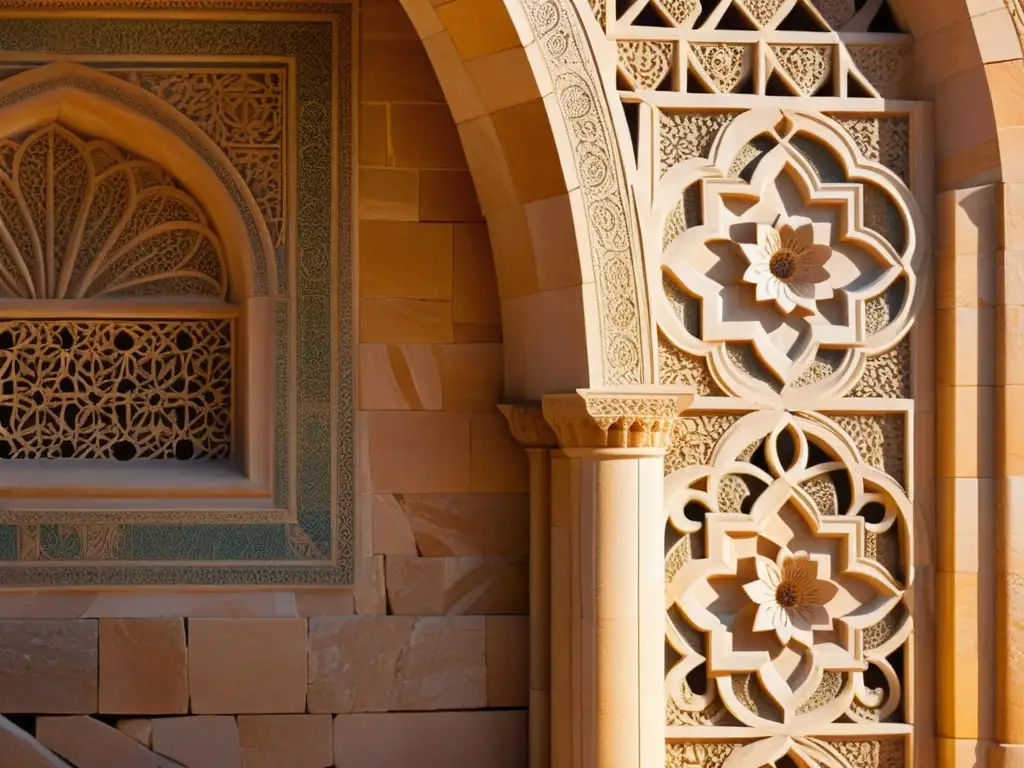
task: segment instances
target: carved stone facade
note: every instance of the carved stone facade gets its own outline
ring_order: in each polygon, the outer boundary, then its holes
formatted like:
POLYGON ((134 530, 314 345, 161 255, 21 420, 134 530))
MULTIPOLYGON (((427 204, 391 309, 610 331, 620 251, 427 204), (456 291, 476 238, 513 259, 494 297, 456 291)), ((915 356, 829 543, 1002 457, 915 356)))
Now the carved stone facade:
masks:
POLYGON ((929 344, 913 330, 927 301, 930 248, 927 111, 922 105, 895 100, 908 94, 911 40, 884 2, 705 2, 666 4, 652 0, 609 8, 598 15, 619 53, 620 99, 644 127, 634 147, 642 199, 648 278, 659 336, 658 370, 662 385, 690 386, 698 397, 680 420, 665 462, 667 622, 666 717, 669 765, 891 767, 912 765, 911 724, 915 722, 913 604, 915 573, 913 493, 916 455, 910 415, 933 383, 913 362, 929 344), (732 741, 745 727, 760 735, 732 741))

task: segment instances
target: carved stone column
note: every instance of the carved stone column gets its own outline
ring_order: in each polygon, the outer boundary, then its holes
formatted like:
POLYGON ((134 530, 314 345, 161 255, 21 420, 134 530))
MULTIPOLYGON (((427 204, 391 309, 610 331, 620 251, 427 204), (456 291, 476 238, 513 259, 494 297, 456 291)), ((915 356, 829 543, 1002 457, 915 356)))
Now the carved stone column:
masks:
POLYGON ((554 395, 543 398, 543 415, 557 435, 561 449, 551 453, 551 761, 553 768, 653 768, 665 765, 663 639, 664 630, 663 503, 664 453, 676 418, 693 396, 653 388, 627 391, 582 390, 573 395, 554 395))
POLYGON ((530 607, 529 630, 529 768, 547 768, 550 764, 550 616, 550 556, 551 448, 557 446, 556 436, 544 419, 540 406, 504 405, 498 407, 508 421, 513 436, 527 448, 530 476, 530 548, 529 575, 530 607))

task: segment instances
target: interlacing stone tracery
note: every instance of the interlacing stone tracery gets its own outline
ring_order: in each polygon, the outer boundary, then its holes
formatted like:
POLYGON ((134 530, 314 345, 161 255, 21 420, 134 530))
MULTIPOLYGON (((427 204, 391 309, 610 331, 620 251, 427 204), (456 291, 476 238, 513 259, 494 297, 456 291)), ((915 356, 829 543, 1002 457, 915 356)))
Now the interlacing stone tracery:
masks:
POLYGON ((738 419, 718 442, 705 466, 687 466, 666 478, 669 553, 667 635, 676 662, 669 666, 666 681, 669 710, 679 722, 717 726, 741 724, 786 738, 737 747, 723 766, 764 766, 764 752, 788 743, 782 754, 808 755, 809 765, 847 765, 819 754, 827 747, 810 745, 809 738, 829 740, 857 722, 881 729, 900 720, 905 676, 904 656, 912 625, 906 597, 912 585, 912 506, 901 486, 883 472, 865 464, 857 446, 829 419, 812 414, 794 415, 779 411, 758 411, 738 419), (881 540, 887 553, 879 556, 881 540))
MULTIPOLYGON (((929 354, 914 326, 927 293, 929 223, 919 201, 930 200, 929 171, 917 155, 928 143, 928 111, 907 100, 913 41, 888 0, 594 0, 579 4, 581 15, 591 11, 617 55, 616 71, 604 73, 635 130, 621 145, 637 171, 634 189, 642 227, 660 385, 691 388, 697 399, 673 424, 665 459, 667 623, 666 765, 676 768, 905 768, 912 763, 913 570, 911 540, 916 438, 911 417, 921 386, 911 365, 929 354)), ((613 438, 594 426, 603 446, 613 438)))
POLYGON ((826 117, 776 110, 753 110, 731 121, 718 135, 707 162, 695 157, 678 163, 663 177, 653 215, 670 217, 675 201, 693 193, 695 216, 664 248, 664 278, 679 289, 673 296, 662 291, 655 301, 658 324, 669 341, 689 354, 706 357, 712 375, 725 392, 759 402, 786 403, 811 392, 843 394, 858 382, 870 356, 885 353, 909 331, 918 299, 918 269, 924 254, 922 217, 910 191, 891 171, 865 158, 842 129, 826 117), (822 356, 836 358, 834 369, 810 384, 802 377, 822 356), (884 307, 884 315, 876 322, 875 307, 884 307))
POLYGON ((230 456, 232 437, 232 320, 204 318, 182 308, 177 319, 149 320, 145 303, 148 299, 223 302, 228 291, 227 270, 220 242, 200 204, 161 166, 130 153, 108 141, 93 139, 54 122, 27 133, 0 138, 0 299, 31 300, 40 307, 30 318, 0 321, 0 459, 225 459, 230 456), (56 300, 122 301, 132 299, 133 320, 90 319, 93 305, 82 304, 75 321, 45 317, 50 311, 64 317, 56 300))

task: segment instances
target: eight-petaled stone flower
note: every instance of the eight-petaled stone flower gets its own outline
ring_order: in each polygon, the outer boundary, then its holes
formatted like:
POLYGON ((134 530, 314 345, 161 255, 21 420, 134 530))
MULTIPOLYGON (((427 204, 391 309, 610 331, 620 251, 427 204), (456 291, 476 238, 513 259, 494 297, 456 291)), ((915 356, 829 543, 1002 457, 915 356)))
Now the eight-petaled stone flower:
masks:
POLYGON ((745 584, 743 590, 759 606, 752 627, 755 632, 774 631, 783 646, 795 641, 808 648, 814 647, 813 630, 831 627, 831 618, 825 607, 837 593, 838 587, 834 582, 818 578, 818 564, 805 552, 790 554, 783 552, 777 564, 764 556, 757 556, 755 562, 758 580, 745 584))
POLYGON ((788 314, 799 306, 811 312, 816 311, 816 300, 832 298, 833 292, 829 282, 830 275, 824 266, 833 253, 829 245, 814 244, 813 224, 807 219, 795 218, 789 223, 780 223, 775 226, 763 224, 757 225, 757 245, 745 244, 739 246, 750 264, 743 276, 743 280, 756 286, 756 300, 761 301, 774 301, 781 312, 788 314))

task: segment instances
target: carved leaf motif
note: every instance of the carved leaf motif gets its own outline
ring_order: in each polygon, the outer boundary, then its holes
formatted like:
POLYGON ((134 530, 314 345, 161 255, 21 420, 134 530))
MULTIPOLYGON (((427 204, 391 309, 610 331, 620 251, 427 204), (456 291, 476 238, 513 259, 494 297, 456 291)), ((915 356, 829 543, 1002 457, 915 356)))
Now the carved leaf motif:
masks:
POLYGON ((809 0, 810 4, 819 12, 833 30, 839 30, 852 19, 856 11, 855 0, 809 0))
POLYGON ((794 46, 772 45, 771 49, 782 72, 802 96, 812 96, 826 83, 832 73, 832 49, 828 46, 820 46, 800 45, 794 46))
POLYGON ((80 298, 162 294, 205 294, 223 298, 226 293, 226 276, 219 242, 198 202, 176 185, 166 170, 150 162, 134 159, 108 142, 84 139, 54 122, 21 140, 8 165, 0 169, 0 295, 26 299, 80 298))
POLYGON ((883 461, 865 454, 861 443, 879 436, 839 431, 862 416, 839 416, 832 422, 818 417, 763 411, 737 418, 723 431, 713 415, 691 415, 676 439, 680 445, 692 445, 689 459, 665 478, 666 540, 678 542, 667 554, 683 561, 668 568, 666 641, 679 658, 666 672, 666 687, 676 708, 691 714, 719 701, 738 722, 757 728, 785 723, 793 741, 772 739, 742 747, 729 763, 751 768, 798 755, 807 765, 846 766, 844 759, 866 748, 865 757, 882 754, 879 745, 834 749, 831 741, 809 741, 799 736, 851 716, 858 722, 876 722, 896 713, 903 691, 902 673, 889 661, 911 637, 911 618, 905 599, 910 573, 906 559, 912 551, 913 507, 887 462, 882 475, 866 464, 883 461), (705 669, 708 693, 688 698, 680 681, 700 665, 705 669), (885 677, 884 691, 864 687, 869 666, 885 677), (865 514, 870 504, 884 510, 881 519, 865 514))
POLYGON ((214 73, 199 72, 134 71, 121 74, 113 70, 118 75, 168 102, 194 122, 226 153, 249 187, 277 246, 284 246, 285 226, 284 164, 283 159, 284 116, 286 111, 284 76, 280 71, 247 72, 231 71, 214 73))
POLYGON ((661 129, 660 136, 661 166, 662 174, 678 163, 694 157, 707 157, 718 133, 734 119, 738 113, 734 112, 687 112, 676 114, 662 112, 660 122, 661 129))
POLYGON ((762 27, 769 27, 775 18, 779 13, 780 9, 786 4, 786 0, 743 0, 742 4, 752 18, 762 27))
POLYGON ((753 57, 752 47, 743 45, 693 44, 691 48, 694 58, 708 80, 718 92, 729 93, 738 87, 750 73, 753 57))
POLYGON ((854 141, 862 155, 869 160, 881 163, 899 176, 905 183, 909 183, 910 170, 909 163, 910 147, 909 122, 905 116, 895 116, 887 117, 834 115, 833 117, 846 131, 854 141))
POLYGON ((853 62, 859 72, 880 97, 894 97, 901 78, 903 66, 908 59, 912 50, 909 45, 860 45, 847 48, 853 62))
POLYGON ((678 26, 682 27, 686 26, 694 20, 701 9, 701 4, 700 0, 659 0, 659 4, 678 26))
POLYGON ((645 41, 625 41, 618 44, 620 66, 631 80, 637 90, 654 90, 659 86, 671 69, 672 51, 673 44, 669 42, 645 41))

